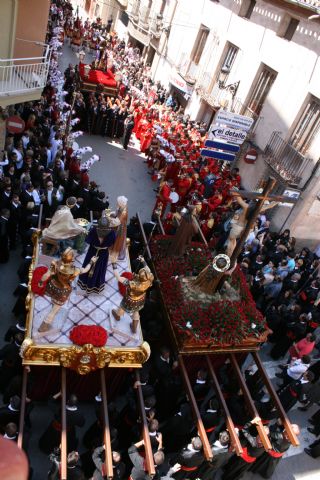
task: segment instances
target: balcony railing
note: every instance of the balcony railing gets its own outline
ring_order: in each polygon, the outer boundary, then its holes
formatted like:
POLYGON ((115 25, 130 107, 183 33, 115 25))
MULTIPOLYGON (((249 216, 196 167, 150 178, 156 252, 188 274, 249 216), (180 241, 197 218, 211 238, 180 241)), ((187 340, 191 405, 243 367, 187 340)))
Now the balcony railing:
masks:
POLYGON ((131 12, 130 10, 129 14, 133 21, 138 22, 139 18, 140 2, 141 1, 135 0, 134 0, 131 7, 131 12))
POLYGON ((178 71, 183 78, 188 82, 194 83, 196 80, 198 74, 199 68, 199 66, 192 61, 190 61, 190 55, 186 53, 182 53, 178 61, 177 68, 178 71))
POLYGON ((0 97, 5 97, 11 95, 17 95, 27 93, 41 89, 46 85, 49 68, 50 56, 49 48, 47 48, 46 54, 42 57, 36 57, 13 59, 0 59, 0 97))
POLYGON ((117 1, 121 6, 126 8, 128 5, 128 0, 117 0, 117 1))
POLYGON ((161 34, 161 30, 163 25, 162 19, 162 15, 158 14, 151 20, 150 27, 150 33, 156 38, 160 38, 161 34))
POLYGON ((308 174, 311 173, 313 165, 313 160, 303 155, 291 145, 282 139, 278 132, 273 132, 267 145, 264 152, 264 157, 266 162, 284 181, 290 185, 297 187, 301 184, 302 180, 307 178, 308 174))
POLYGON ((140 6, 139 17, 139 26, 140 24, 142 28, 147 30, 149 29, 150 21, 150 8, 143 6, 141 8, 140 6))
POLYGON ((207 72, 201 76, 197 84, 196 89, 201 98, 213 108, 224 108, 229 111, 246 116, 254 119, 254 125, 258 119, 258 115, 244 105, 241 100, 237 97, 232 97, 232 91, 227 89, 223 89, 219 88, 219 84, 217 82, 210 90, 210 85, 212 80, 212 76, 207 72))

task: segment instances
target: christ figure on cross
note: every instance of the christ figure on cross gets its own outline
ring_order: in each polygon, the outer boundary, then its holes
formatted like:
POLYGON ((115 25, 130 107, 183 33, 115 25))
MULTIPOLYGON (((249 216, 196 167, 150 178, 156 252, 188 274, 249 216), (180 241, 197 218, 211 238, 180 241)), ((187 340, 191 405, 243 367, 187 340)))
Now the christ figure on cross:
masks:
MULTIPOLYGON (((244 201, 239 191, 232 191, 231 194, 234 197, 241 208, 241 210, 238 210, 234 215, 231 221, 231 229, 228 238, 227 243, 226 254, 231 258, 233 252, 236 246, 237 240, 239 239, 247 224, 250 216, 250 204, 244 201)), ((259 213, 262 213, 278 204, 278 202, 272 202, 269 204, 264 204, 260 209, 259 213)))
MULTIPOLYGON (((275 178, 269 177, 262 192, 263 193, 238 191, 231 192, 242 209, 238 216, 233 218, 234 220, 227 243, 227 254, 230 259, 230 274, 235 266, 235 265, 249 234, 252 229, 259 214, 260 213, 272 208, 280 202, 295 204, 297 200, 286 196, 270 194, 276 183, 275 178), (256 201, 253 206, 244 201, 243 198, 256 201), (268 204, 265 204, 266 201, 272 201, 268 204)), ((223 283, 223 277, 229 272, 221 272, 215 276, 213 281, 210 275, 205 275, 208 269, 207 265, 193 282, 194 287, 205 293, 209 293, 214 294, 216 290, 220 288, 223 283)))

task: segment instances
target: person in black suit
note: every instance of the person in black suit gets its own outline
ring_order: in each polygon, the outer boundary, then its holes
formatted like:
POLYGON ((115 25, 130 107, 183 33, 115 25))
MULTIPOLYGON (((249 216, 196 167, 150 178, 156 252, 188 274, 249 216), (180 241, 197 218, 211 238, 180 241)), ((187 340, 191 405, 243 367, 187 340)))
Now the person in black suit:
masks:
MULTIPOLYGON (((62 427, 61 422, 61 408, 56 409, 55 402, 61 396, 61 392, 57 392, 48 403, 55 408, 54 418, 50 423, 45 431, 39 439, 39 447, 44 453, 49 454, 57 447, 59 446, 61 439, 61 431, 62 427)), ((78 410, 78 401, 76 395, 71 395, 68 400, 66 405, 67 435, 67 444, 69 452, 75 450, 78 442, 76 434, 76 427, 82 427, 85 423, 85 418, 78 410)))
POLYGON ((218 400, 212 394, 209 399, 209 394, 204 400, 201 406, 200 410, 201 416, 205 430, 208 436, 211 441, 211 436, 218 425, 220 424, 221 414, 218 400))
POLYGON ((6 263, 8 262, 10 253, 9 252, 9 237, 8 222, 10 215, 10 211, 7 209, 2 209, 0 213, 0 263, 6 263))
POLYGON ((109 203, 108 198, 105 193, 106 192, 99 191, 98 194, 93 197, 91 203, 91 209, 95 214, 95 215, 99 217, 101 212, 109 207, 109 203))
POLYGON ((83 218, 88 218, 88 211, 83 199, 84 198, 78 197, 76 202, 72 209, 71 210, 72 215, 74 219, 83 218))
POLYGON ((181 406, 179 411, 174 415, 168 418, 166 422, 165 421, 162 427, 163 444, 165 445, 166 451, 170 453, 175 452, 180 449, 190 440, 191 436, 191 431, 193 427, 193 421, 190 407, 188 403, 181 404, 181 406))
POLYGON ((20 348, 24 338, 22 331, 14 335, 14 341, 5 345, 4 347, 0 349, 0 360, 2 360, 2 364, 0 370, 0 389, 2 392, 4 388, 6 388, 11 379, 16 375, 20 374, 22 369, 22 360, 20 354, 20 348))
POLYGON ((7 424, 5 428, 4 438, 17 442, 18 438, 18 429, 16 424, 12 422, 11 422, 7 424))
POLYGON ((32 202, 33 203, 34 203, 34 199, 33 194, 34 187, 33 187, 32 183, 30 183, 26 185, 26 189, 20 193, 20 201, 23 208, 26 209, 28 203, 32 202))
POLYGON ((19 200, 19 196, 15 193, 12 197, 9 208, 10 212, 10 216, 8 220, 8 230, 10 249, 15 251, 16 247, 17 236, 20 232, 20 230, 22 219, 22 209, 21 204, 19 200))
POLYGON ((9 423, 13 423, 17 425, 19 421, 21 400, 19 396, 16 395, 12 397, 11 396, 9 404, 4 406, 0 408, 0 433, 4 435, 6 427, 9 423))
POLYGON ((128 147, 128 146, 131 136, 134 126, 134 116, 130 114, 124 122, 125 126, 123 138, 123 147, 126 151, 128 147))
POLYGON ((209 390, 210 386, 208 380, 207 382, 208 376, 208 371, 204 369, 200 369, 197 373, 197 377, 195 382, 193 386, 193 391, 195 398, 197 402, 198 403, 203 401, 209 390))
POLYGON ((10 209, 10 205, 12 198, 12 188, 11 183, 6 183, 3 190, 1 194, 0 201, 0 205, 1 209, 10 209))
POLYGON ((43 203, 44 213, 44 218, 52 218, 58 206, 62 203, 63 197, 63 193, 61 188, 54 188, 52 180, 48 180, 46 184, 46 188, 43 193, 44 197, 43 203))
MULTIPOLYGON (((202 449, 202 442, 200 437, 194 437, 188 445, 181 450, 177 457, 173 461, 173 463, 179 463, 181 466, 181 470, 174 474, 174 478, 177 480, 182 480, 186 478, 186 476, 190 479, 197 478, 197 472, 199 468, 202 464, 204 460, 202 449)), ((172 466, 172 459, 170 462, 172 466)))

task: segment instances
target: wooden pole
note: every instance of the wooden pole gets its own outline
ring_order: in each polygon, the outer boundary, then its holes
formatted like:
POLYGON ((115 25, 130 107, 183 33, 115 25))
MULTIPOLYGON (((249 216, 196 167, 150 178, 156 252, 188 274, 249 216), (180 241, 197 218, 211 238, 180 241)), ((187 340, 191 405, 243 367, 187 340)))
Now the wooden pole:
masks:
POLYGON ((268 198, 269 194, 275 186, 276 182, 275 178, 269 177, 261 195, 241 235, 231 256, 231 268, 233 267, 236 261, 242 250, 248 236, 253 227, 258 216, 262 208, 264 203, 268 198))
POLYGON ((42 218, 43 210, 43 205, 41 202, 40 207, 38 219, 38 225, 37 227, 40 231, 41 229, 42 218))
POLYGON ((106 474, 108 479, 113 479, 113 472, 112 451, 110 433, 110 428, 108 412, 107 403, 107 398, 106 385, 105 374, 104 369, 100 369, 101 391, 102 402, 104 422, 104 434, 105 456, 105 462, 106 474))
POLYGON ((142 222, 140 216, 139 212, 137 212, 137 216, 141 232, 145 246, 145 250, 147 253, 149 259, 151 259, 151 254, 147 239, 145 233, 142 222))
POLYGON ((185 385, 190 403, 195 417, 198 434, 201 439, 203 445, 203 449, 205 457, 208 461, 212 461, 213 455, 212 451, 204 426, 201 417, 194 395, 190 382, 186 369, 183 358, 180 354, 178 358, 179 363, 181 372, 185 385))
POLYGON ((66 370, 63 366, 61 369, 61 465, 60 480, 67 480, 67 433, 66 410, 66 370))
POLYGON ((165 233, 161 218, 160 219, 160 215, 156 215, 157 219, 157 222, 160 229, 161 234, 164 235, 165 235, 165 233))
POLYGON ((26 406, 27 379, 28 373, 27 368, 25 365, 23 368, 22 384, 21 393, 21 404, 19 420, 19 427, 18 425, 19 431, 17 445, 20 448, 24 447, 23 446, 24 423, 25 412, 26 406))
POLYGON ((274 405, 278 411, 283 425, 285 429, 289 439, 293 446, 299 446, 300 442, 293 431, 292 426, 274 388, 272 384, 257 352, 251 352, 257 366, 267 388, 274 405))
MULTIPOLYGON (((142 434, 144 442, 145 452, 146 458, 145 456, 146 461, 147 471, 152 478, 156 473, 154 464, 153 455, 150 439, 148 425, 146 417, 144 401, 142 392, 140 384, 139 386, 138 384, 137 389, 138 402, 140 410, 140 415, 142 423, 142 434)), ((138 371, 136 369, 136 380, 140 383, 140 376, 138 371)))
POLYGON ((234 424, 227 405, 222 392, 217 378, 212 364, 209 356, 206 354, 206 359, 208 367, 209 373, 213 382, 213 384, 221 405, 224 411, 225 415, 227 429, 229 433, 231 439, 231 443, 235 450, 237 455, 242 455, 243 451, 239 438, 235 429, 234 424))
MULTIPOLYGON (((234 354, 230 354, 230 359, 240 387, 242 391, 250 413, 254 418, 259 417, 259 414, 256 408, 252 399, 248 388, 244 380, 240 369, 238 363, 234 354)), ((256 425, 257 430, 261 439, 263 445, 266 451, 273 449, 271 444, 268 436, 265 431, 261 421, 261 419, 256 425)))
POLYGON ((199 223, 197 219, 197 218, 194 217, 194 220, 197 226, 198 230, 198 232, 202 240, 206 247, 208 247, 208 244, 204 235, 202 231, 199 223))

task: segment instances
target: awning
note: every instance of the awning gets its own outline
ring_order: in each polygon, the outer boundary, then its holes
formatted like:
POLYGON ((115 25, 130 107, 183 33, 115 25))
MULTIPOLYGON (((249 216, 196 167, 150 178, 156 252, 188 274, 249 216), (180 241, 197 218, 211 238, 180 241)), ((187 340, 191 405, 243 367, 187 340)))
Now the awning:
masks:
POLYGON ((174 69, 172 69, 170 74, 169 81, 172 85, 178 89, 183 93, 189 96, 192 96, 193 86, 189 85, 183 77, 174 69))

